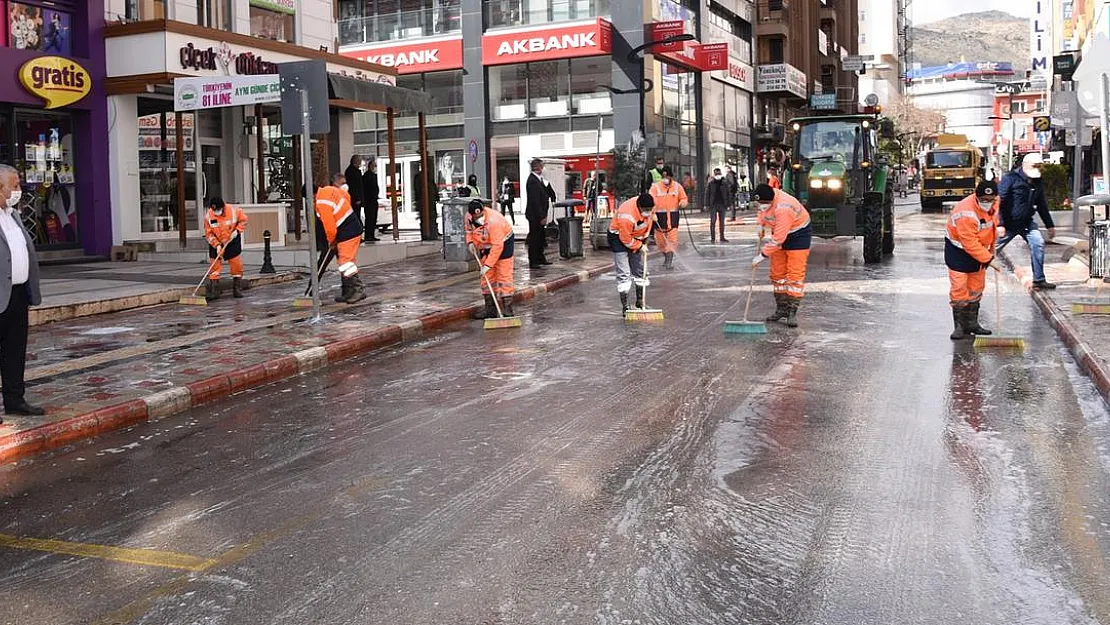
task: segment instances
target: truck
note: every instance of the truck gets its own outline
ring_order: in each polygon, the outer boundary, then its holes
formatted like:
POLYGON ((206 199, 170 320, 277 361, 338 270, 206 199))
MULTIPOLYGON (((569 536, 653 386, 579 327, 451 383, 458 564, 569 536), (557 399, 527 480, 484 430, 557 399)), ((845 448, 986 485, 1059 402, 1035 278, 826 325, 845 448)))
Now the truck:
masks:
POLYGON ((862 237, 864 263, 876 263, 894 251, 894 200, 890 165, 878 149, 879 138, 894 138, 893 123, 874 114, 869 114, 833 115, 795 118, 788 123, 795 136, 791 160, 783 179, 784 190, 800 200, 809 211, 814 235, 823 238, 842 236, 862 237))
POLYGON ((922 187, 920 197, 922 211, 942 210, 945 201, 958 201, 972 194, 983 177, 982 152, 963 135, 943 134, 937 138, 937 146, 926 152, 922 161, 922 187))

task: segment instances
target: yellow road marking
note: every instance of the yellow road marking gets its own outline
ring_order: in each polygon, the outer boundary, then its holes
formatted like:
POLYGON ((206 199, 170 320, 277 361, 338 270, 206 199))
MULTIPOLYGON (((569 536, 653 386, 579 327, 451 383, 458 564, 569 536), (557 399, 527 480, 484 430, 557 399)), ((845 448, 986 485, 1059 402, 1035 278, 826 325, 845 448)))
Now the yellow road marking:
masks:
POLYGON ((169 551, 117 547, 49 539, 22 537, 0 534, 0 547, 94 558, 148 566, 199 572, 213 566, 215 560, 169 551))

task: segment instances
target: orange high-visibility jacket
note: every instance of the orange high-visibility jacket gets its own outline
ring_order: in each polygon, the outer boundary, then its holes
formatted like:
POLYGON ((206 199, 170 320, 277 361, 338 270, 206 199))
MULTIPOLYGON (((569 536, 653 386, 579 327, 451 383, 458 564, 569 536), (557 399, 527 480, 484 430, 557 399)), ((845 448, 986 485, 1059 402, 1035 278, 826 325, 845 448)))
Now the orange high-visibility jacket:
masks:
POLYGON ((660 229, 667 230, 679 227, 677 211, 688 203, 688 197, 684 188, 673 180, 669 186, 662 181, 655 182, 649 191, 655 200, 654 215, 660 229))
POLYGON ((335 243, 339 226, 353 214, 351 199, 347 192, 335 186, 326 186, 319 189, 316 194, 315 205, 315 211, 323 226, 329 245, 335 243))
POLYGON ((514 232, 511 224, 500 212, 485 207, 484 212, 485 221, 482 227, 471 227, 466 234, 467 242, 472 243, 477 247, 483 264, 492 268, 500 260, 504 258, 511 258, 513 251, 514 232))
POLYGON ((241 208, 229 204, 225 204, 223 215, 217 215, 213 209, 208 209, 205 220, 205 236, 209 244, 213 248, 228 244, 236 237, 241 235, 244 231, 248 218, 241 208))
POLYGON ((809 213, 796 198, 780 190, 775 190, 771 206, 765 210, 761 210, 758 217, 760 225, 770 230, 770 235, 761 252, 767 256, 780 249, 806 249, 810 248, 811 230, 809 213))
POLYGON ((987 212, 979 208, 977 196, 972 194, 956 204, 947 220, 945 254, 946 265, 953 270, 964 272, 977 272, 994 257, 994 248, 996 237, 996 228, 999 223, 998 199, 987 212))
POLYGON ((637 205, 638 197, 633 197, 622 203, 618 209, 610 224, 610 233, 617 235, 621 244, 631 252, 639 252, 650 230, 652 222, 650 213, 642 218, 640 209, 637 205))

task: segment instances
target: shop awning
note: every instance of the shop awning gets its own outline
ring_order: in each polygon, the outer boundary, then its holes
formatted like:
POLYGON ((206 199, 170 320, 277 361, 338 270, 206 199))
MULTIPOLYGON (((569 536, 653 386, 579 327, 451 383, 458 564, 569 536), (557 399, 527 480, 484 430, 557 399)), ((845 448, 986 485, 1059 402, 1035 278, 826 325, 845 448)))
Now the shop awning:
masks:
POLYGON ((329 97, 337 104, 348 108, 381 111, 392 108, 395 112, 430 113, 434 110, 431 96, 426 93, 377 82, 372 82, 329 73, 329 97))

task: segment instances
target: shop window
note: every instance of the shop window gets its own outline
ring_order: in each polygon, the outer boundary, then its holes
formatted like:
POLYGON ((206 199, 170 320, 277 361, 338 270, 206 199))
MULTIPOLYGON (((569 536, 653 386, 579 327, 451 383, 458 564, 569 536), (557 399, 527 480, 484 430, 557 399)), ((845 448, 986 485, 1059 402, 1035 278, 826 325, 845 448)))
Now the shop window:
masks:
POLYGON ((612 63, 610 57, 590 57, 570 60, 570 85, 573 98, 573 113, 584 115, 594 115, 611 112, 612 108, 610 95, 605 87, 612 82, 612 63))
POLYGON ((277 202, 292 199, 293 169, 293 154, 292 137, 283 136, 280 109, 266 107, 263 117, 263 137, 265 172, 265 190, 262 196, 265 202, 277 202))
POLYGON ((40 111, 27 111, 16 109, 14 119, 15 138, 13 160, 22 177, 23 193, 18 207, 23 223, 37 246, 75 245, 79 243, 77 214, 79 199, 74 191, 77 173, 74 168, 73 138, 73 125, 70 115, 40 111))
POLYGON ((129 20, 157 20, 166 18, 166 13, 165 0, 127 0, 126 9, 126 18, 129 20))
MULTIPOLYGON (((178 231, 179 223, 177 196, 176 124, 171 101, 139 98, 138 139, 141 233, 173 233, 178 231)), ((183 114, 182 119, 182 133, 184 156, 185 223, 188 230, 199 229, 196 195, 195 127, 193 114, 183 114)))
POLYGON ((488 89, 491 98, 490 107, 493 113, 493 119, 499 121, 522 119, 528 118, 528 67, 525 63, 491 67, 488 71, 489 84, 488 89))
POLYGON ((529 64, 528 71, 529 83, 528 87, 530 104, 529 111, 532 116, 541 118, 560 117, 566 117, 570 114, 569 101, 569 74, 567 61, 549 61, 529 64))
POLYGON ((485 4, 487 26, 492 27, 537 24, 573 20, 579 20, 609 15, 610 0, 488 0, 485 4))
POLYGON ((47 8, 10 1, 7 5, 8 46, 12 48, 38 51, 67 56, 72 54, 72 17, 70 13, 52 8, 47 8))
POLYGON ((294 22, 294 13, 284 9, 280 3, 272 2, 265 0, 251 0, 249 11, 251 27, 251 36, 283 42, 295 43, 294 22))
POLYGON ((197 8, 198 24, 210 28, 228 31, 233 31, 232 12, 232 0, 197 0, 197 8))
MULTIPOLYGON (((435 116, 460 116, 454 123, 461 123, 461 115, 463 111, 462 80, 462 71, 455 71, 435 72, 425 74, 425 80, 424 91, 432 97, 435 116)), ((435 120, 439 123, 449 123, 449 118, 435 120)))

